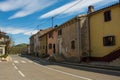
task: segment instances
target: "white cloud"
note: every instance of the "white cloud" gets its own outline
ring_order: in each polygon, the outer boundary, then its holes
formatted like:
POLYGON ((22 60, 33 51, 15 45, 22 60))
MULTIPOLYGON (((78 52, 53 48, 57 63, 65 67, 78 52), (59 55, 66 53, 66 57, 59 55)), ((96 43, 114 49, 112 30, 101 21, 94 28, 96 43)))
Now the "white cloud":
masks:
POLYGON ((38 30, 25 29, 16 28, 10 27, 5 28, 7 27, 0 27, 0 30, 10 34, 20 34, 29 35, 34 34, 38 32, 38 30))
POLYGON ((10 19, 22 17, 29 15, 33 13, 41 10, 55 3, 57 0, 51 0, 53 1, 49 0, 7 0, 5 1, 0 3, 0 10, 3 11, 20 10, 19 11, 10 17, 8 18, 10 19))
MULTIPOLYGON (((48 18, 48 17, 51 17, 57 15, 58 14, 64 15, 67 14, 67 15, 70 15, 74 13, 80 13, 80 12, 85 12, 87 9, 89 5, 94 5, 99 3, 101 3, 103 4, 108 2, 112 2, 116 0, 73 0, 73 1, 67 4, 64 5, 56 9, 53 10, 41 16, 39 18, 48 18), (70 8, 71 6, 72 8, 70 8), (69 10, 68 8, 70 8, 69 10), (62 11, 64 11, 64 13, 62 11), (73 6, 73 7, 72 6, 73 6), (67 10, 66 9, 67 9, 67 10), (65 10, 66 10, 66 11, 65 10), (62 13, 61 12, 62 12, 62 13)), ((100 5, 97 5, 97 6, 100 6, 100 5)))

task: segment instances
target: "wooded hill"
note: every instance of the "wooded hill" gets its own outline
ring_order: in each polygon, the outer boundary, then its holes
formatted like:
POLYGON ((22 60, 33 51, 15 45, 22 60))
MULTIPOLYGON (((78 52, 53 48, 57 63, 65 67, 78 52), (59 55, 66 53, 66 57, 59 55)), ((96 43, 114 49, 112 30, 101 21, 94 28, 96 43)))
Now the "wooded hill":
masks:
POLYGON ((11 54, 17 54, 26 53, 27 51, 27 44, 23 43, 21 44, 16 45, 12 47, 11 46, 10 53, 11 54))

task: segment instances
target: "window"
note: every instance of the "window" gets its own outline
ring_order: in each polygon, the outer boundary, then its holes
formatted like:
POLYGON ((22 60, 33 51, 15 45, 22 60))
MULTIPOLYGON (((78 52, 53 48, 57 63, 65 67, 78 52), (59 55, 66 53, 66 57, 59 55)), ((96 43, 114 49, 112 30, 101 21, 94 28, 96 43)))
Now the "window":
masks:
POLYGON ((3 49, 0 49, 0 55, 3 54, 3 49))
POLYGON ((104 21, 106 22, 111 20, 111 11, 109 10, 110 11, 105 11, 104 14, 104 21))
POLYGON ((103 38, 103 42, 104 46, 111 46, 115 45, 115 36, 107 36, 103 38))
POLYGON ((45 49, 45 46, 43 46, 43 49, 45 49))
POLYGON ((49 34, 49 38, 52 38, 53 36, 53 32, 50 32, 49 34))
POLYGON ((49 49, 52 49, 52 44, 49 44, 49 49))
POLYGON ((75 41, 71 41, 71 49, 75 49, 75 41))
POLYGON ((59 29, 58 31, 58 35, 62 35, 62 29, 59 29))

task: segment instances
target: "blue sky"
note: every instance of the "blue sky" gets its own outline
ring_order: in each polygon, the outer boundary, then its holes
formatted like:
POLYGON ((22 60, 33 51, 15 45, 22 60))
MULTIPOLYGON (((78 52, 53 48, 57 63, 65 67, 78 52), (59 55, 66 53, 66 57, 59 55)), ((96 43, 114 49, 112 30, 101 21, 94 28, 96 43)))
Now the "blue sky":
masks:
POLYGON ((54 25, 59 25, 75 16, 79 14, 85 14, 87 11, 87 7, 90 5, 94 5, 95 9, 96 10, 97 10, 103 7, 108 6, 111 4, 113 4, 119 1, 120 0, 0 0, 0 30, 5 32, 12 38, 15 43, 16 44, 25 43, 29 43, 29 37, 33 34, 34 34, 40 29, 44 29, 52 26, 51 21, 52 21, 51 17, 53 17, 54 23, 54 25), (58 16, 56 16, 57 14, 58 16))

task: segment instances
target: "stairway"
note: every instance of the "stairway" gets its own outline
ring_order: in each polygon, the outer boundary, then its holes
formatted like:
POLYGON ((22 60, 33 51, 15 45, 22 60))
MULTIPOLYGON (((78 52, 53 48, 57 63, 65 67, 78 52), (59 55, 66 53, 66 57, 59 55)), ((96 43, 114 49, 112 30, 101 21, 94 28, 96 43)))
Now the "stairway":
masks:
POLYGON ((113 65, 116 66, 120 66, 120 57, 118 58, 117 59, 112 61, 111 63, 110 61, 110 65, 113 66, 113 65))
POLYGON ((120 57, 120 49, 116 50, 107 55, 103 57, 103 60, 107 61, 105 62, 110 62, 120 57))

